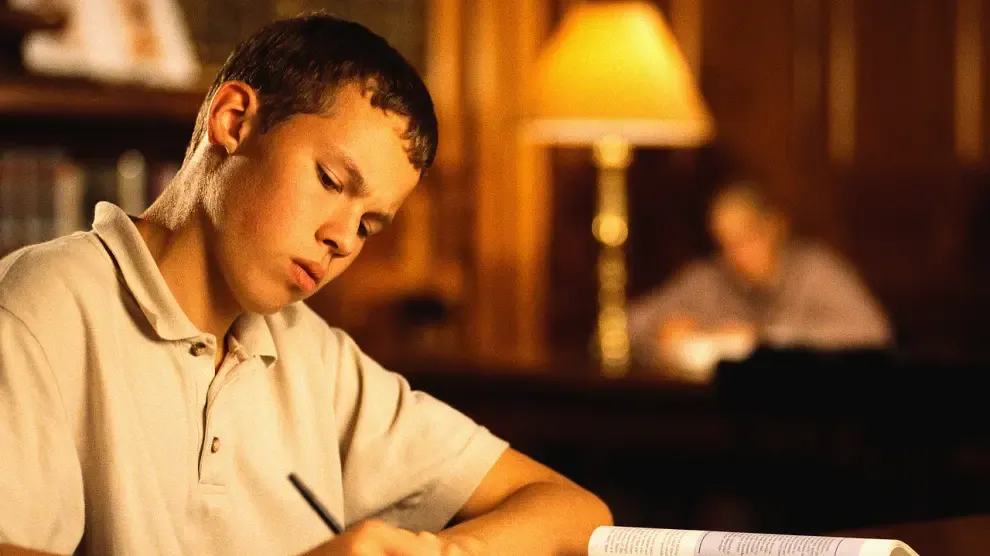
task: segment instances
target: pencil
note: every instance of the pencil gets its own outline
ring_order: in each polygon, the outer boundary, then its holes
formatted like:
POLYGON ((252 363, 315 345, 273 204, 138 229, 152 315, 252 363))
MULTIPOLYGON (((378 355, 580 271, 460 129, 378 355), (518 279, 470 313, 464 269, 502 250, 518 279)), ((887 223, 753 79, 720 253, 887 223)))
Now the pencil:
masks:
POLYGON ((306 501, 335 535, 340 535, 344 532, 344 528, 337 519, 333 517, 323 504, 318 500, 314 494, 298 477, 295 473, 291 473, 287 476, 289 480, 299 492, 306 501))

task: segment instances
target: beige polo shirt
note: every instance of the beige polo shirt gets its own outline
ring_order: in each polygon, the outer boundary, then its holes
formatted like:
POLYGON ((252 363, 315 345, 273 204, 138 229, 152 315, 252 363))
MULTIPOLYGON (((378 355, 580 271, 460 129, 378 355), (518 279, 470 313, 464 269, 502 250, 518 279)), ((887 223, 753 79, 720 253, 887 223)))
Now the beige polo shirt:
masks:
POLYGON ((214 368, 215 338, 196 329, 177 304, 132 221, 116 206, 102 202, 97 208, 93 229, 15 252, 0 261, 0 542, 61 553, 149 555, 218 554, 271 556, 299 553, 331 537, 327 528, 286 479, 290 472, 298 473, 337 518, 348 525, 373 516, 413 530, 440 530, 466 501, 508 444, 465 416, 423 392, 412 391, 405 379, 382 368, 363 353, 344 332, 331 328, 301 302, 270 316, 244 315, 232 327, 228 354, 217 372, 214 368))

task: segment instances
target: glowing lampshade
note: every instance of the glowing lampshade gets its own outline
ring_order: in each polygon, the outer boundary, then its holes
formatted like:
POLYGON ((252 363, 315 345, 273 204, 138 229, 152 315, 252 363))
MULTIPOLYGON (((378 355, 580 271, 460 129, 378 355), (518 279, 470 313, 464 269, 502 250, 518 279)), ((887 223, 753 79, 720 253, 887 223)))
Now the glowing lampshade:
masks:
POLYGON ((606 3, 580 3, 573 7, 537 59, 535 77, 530 86, 528 136, 537 142, 556 144, 590 144, 607 135, 619 135, 631 145, 690 146, 706 142, 713 134, 712 118, 699 92, 689 67, 663 17, 652 4, 640 1, 606 3))

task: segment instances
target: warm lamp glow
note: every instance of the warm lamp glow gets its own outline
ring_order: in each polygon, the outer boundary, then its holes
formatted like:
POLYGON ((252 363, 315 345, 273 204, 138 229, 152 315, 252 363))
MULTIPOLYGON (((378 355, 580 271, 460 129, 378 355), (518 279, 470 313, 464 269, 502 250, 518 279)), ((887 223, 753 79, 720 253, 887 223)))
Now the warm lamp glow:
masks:
POLYGON ((536 62, 536 73, 530 93, 528 136, 539 142, 557 144, 589 144, 607 135, 618 135, 633 145, 692 146, 706 142, 713 134, 712 118, 702 99, 690 70, 673 36, 659 11, 650 3, 636 1, 611 3, 581 3, 573 7, 536 62))
POLYGON ((684 147, 701 145, 711 139, 714 127, 689 68, 660 12, 646 1, 580 3, 572 8, 536 62, 536 70, 526 105, 529 111, 526 131, 529 139, 548 145, 592 145, 598 174, 598 208, 591 230, 601 246, 598 261, 598 316, 595 334, 596 352, 606 376, 624 376, 630 368, 630 348, 625 304, 626 274, 624 246, 628 233, 626 174, 633 146, 684 147))

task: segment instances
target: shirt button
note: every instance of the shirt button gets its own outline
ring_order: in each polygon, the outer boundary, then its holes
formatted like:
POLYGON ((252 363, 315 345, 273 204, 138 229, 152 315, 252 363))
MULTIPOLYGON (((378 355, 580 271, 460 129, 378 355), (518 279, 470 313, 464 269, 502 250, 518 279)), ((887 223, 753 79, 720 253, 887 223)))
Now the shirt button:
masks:
POLYGON ((198 357, 207 353, 208 349, 208 345, 203 342, 197 342, 192 344, 190 348, 190 352, 193 356, 198 357))
POLYGON ((214 437, 212 440, 211 444, 211 448, 210 448, 212 453, 216 453, 219 451, 220 447, 220 441, 218 437, 214 437))

